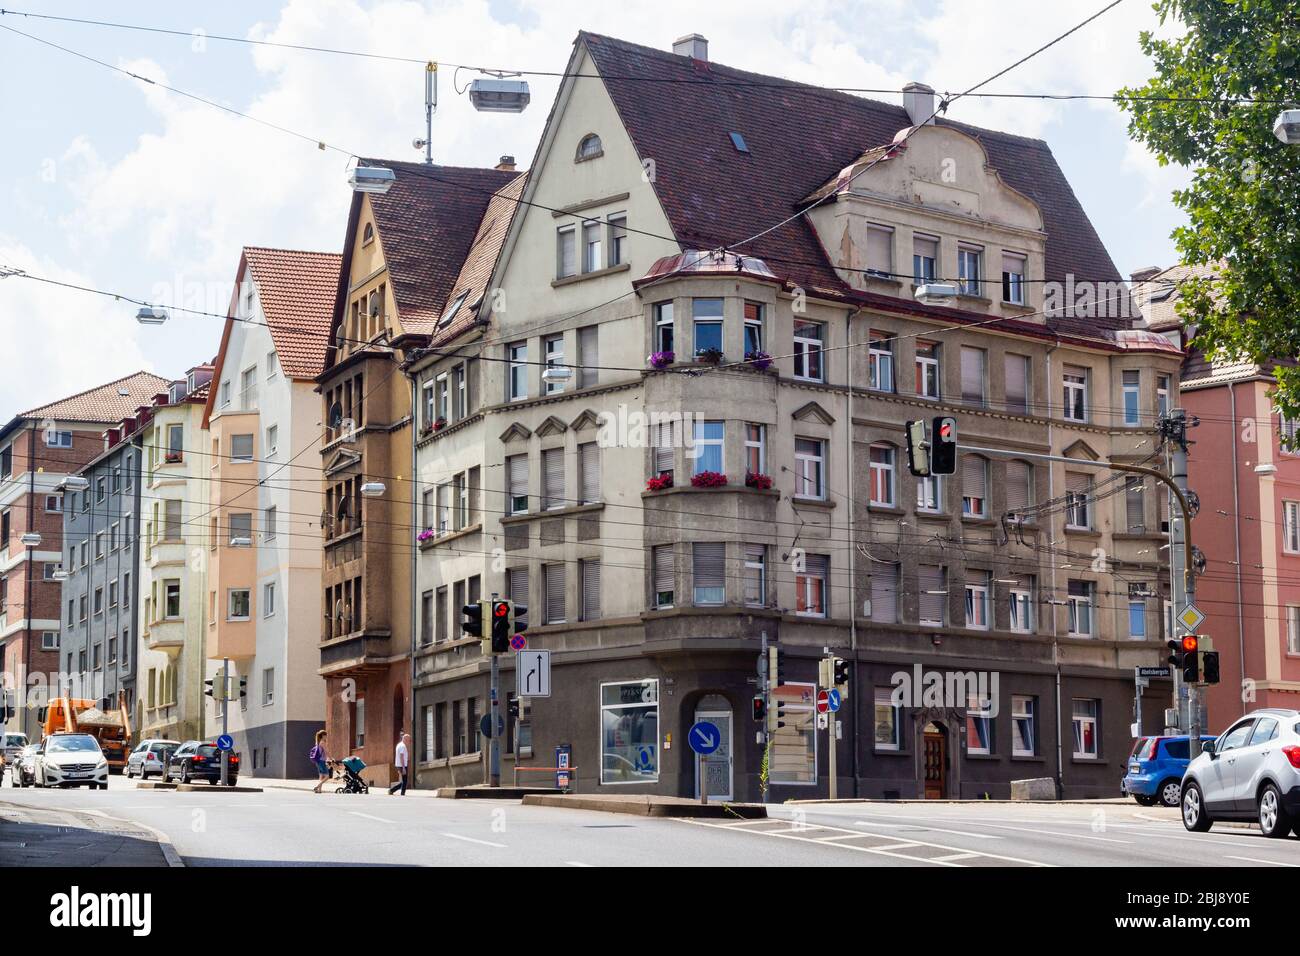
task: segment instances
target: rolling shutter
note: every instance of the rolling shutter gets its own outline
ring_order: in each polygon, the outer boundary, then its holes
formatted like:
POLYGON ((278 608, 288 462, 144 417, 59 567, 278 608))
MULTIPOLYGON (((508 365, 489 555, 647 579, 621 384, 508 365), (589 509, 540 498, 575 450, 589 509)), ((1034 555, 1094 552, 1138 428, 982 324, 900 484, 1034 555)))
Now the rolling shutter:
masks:
POLYGON ((1016 513, 1023 513, 1029 506, 1031 501, 1030 486, 1032 472, 1030 464, 1020 461, 1009 461, 1006 466, 1006 511, 1016 513))
POLYGON ((544 565, 545 593, 545 623, 549 624, 565 622, 565 565, 561 564, 544 565))
POLYGON ((1142 533, 1145 529, 1144 493, 1141 479, 1131 477, 1126 480, 1126 507, 1127 531, 1135 533, 1142 533))
POLYGON ((517 605, 527 606, 529 601, 529 590, 528 569, 524 567, 509 569, 508 573, 507 591, 509 600, 517 605))
POLYGON ((694 553, 693 569, 696 603, 721 604, 725 599, 725 542, 698 542, 693 545, 694 553))
POLYGON ((599 448, 595 441, 579 445, 579 450, 581 481, 581 499, 584 504, 593 503, 600 500, 599 448))
POLYGON ((564 470, 563 449, 557 448, 543 451, 542 455, 543 475, 543 510, 564 507, 564 470))
POLYGON ((867 226, 867 247, 866 251, 867 261, 867 269, 886 274, 892 272, 892 250, 893 230, 871 225, 867 226))
POLYGON ((578 359, 579 363, 578 376, 578 387, 583 388, 597 384, 599 359, 598 354, 598 326, 589 326, 578 330, 578 359))
POLYGON ((897 623, 898 617, 898 581, 899 567, 896 563, 873 561, 871 567, 871 620, 884 623, 897 623))
POLYGON ((527 511, 528 459, 527 455, 516 455, 508 458, 508 477, 511 506, 510 511, 527 511), (523 499, 518 508, 515 504, 516 499, 523 499))
POLYGON ((1026 357, 1014 354, 1008 354, 1005 359, 1005 385, 1006 403, 1008 411, 1028 412, 1028 361, 1026 357))
POLYGON ((586 621, 597 620, 601 615, 601 565, 599 559, 590 559, 582 561, 582 619, 586 621))
POLYGON ((661 423, 655 426, 655 446, 653 452, 653 470, 656 475, 674 471, 674 434, 678 423, 661 423))
POLYGON ((919 616, 921 623, 942 624, 947 620, 945 612, 947 597, 946 593, 934 593, 944 591, 944 570, 941 566, 927 565, 918 566, 919 616))
POLYGON ((961 350, 961 377, 962 399, 964 403, 982 405, 984 400, 984 374, 985 354, 983 350, 963 346, 961 350))
POLYGON ((674 553, 671 545, 660 545, 653 548, 652 553, 654 588, 657 606, 665 606, 673 603, 673 596, 675 588, 675 572, 674 553))
POLYGON ((967 497, 976 497, 987 501, 987 463, 985 459, 976 455, 965 455, 962 459, 962 469, 963 495, 967 497))

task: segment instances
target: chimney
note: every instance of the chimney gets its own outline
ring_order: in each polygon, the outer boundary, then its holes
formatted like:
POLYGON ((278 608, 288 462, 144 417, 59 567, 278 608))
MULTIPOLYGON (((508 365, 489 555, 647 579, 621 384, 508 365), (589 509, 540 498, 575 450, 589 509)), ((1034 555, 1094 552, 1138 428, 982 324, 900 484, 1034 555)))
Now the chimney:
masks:
POLYGON ((500 171, 516 171, 515 157, 510 155, 502 155, 494 169, 500 171))
POLYGON ((933 125, 934 120, 932 115, 935 111, 935 92, 929 85, 913 81, 903 87, 903 106, 909 117, 910 125, 914 127, 922 125, 933 125))
POLYGON ((694 33, 682 37, 676 40, 673 45, 674 54, 690 57, 695 60, 708 62, 708 40, 699 34, 694 33))
POLYGON ((1149 267, 1143 267, 1136 270, 1131 273, 1130 278, 1135 284, 1151 278, 1163 271, 1159 266, 1151 266, 1149 267))

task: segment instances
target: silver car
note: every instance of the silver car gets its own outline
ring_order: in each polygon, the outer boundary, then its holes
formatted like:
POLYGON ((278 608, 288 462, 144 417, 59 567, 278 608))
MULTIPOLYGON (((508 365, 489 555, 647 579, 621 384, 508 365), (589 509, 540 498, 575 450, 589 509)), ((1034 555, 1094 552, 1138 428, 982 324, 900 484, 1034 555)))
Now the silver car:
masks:
POLYGON ((1237 720, 1213 742, 1203 745, 1203 752, 1189 764, 1183 778, 1181 792, 1182 819, 1187 830, 1206 832, 1216 820, 1257 821, 1265 837, 1286 837, 1294 828, 1300 836, 1300 711, 1288 709, 1259 709, 1237 720))
POLYGON ((34 774, 35 758, 38 747, 34 745, 28 745, 7 764, 10 768, 13 787, 26 787, 34 784, 34 774))
POLYGON ((150 775, 164 776, 168 755, 182 744, 178 741, 156 738, 149 738, 141 741, 129 755, 123 772, 128 779, 137 775, 145 781, 150 775))

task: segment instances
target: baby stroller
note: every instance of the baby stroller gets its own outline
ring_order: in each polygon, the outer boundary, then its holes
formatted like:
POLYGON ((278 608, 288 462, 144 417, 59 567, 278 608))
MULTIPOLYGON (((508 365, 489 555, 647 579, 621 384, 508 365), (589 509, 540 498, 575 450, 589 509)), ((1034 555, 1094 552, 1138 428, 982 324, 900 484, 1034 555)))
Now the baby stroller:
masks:
POLYGON ((366 764, 359 757, 349 756, 338 762, 336 766, 341 772, 342 785, 335 789, 335 793, 352 793, 369 794, 368 783, 360 776, 360 772, 366 768, 366 764))

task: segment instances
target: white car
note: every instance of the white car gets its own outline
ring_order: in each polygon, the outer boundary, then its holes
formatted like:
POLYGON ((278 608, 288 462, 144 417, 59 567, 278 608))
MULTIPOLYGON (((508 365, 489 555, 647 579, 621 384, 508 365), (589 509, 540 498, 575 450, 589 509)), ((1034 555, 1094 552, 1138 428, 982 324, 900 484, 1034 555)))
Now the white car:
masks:
POLYGON ((38 749, 37 745, 29 745, 8 763, 11 771, 12 786, 17 787, 27 787, 34 783, 35 756, 38 749))
POLYGON ((106 790, 108 786, 108 764, 95 737, 89 734, 71 733, 59 733, 45 737, 38 747, 34 763, 34 776, 36 787, 51 787, 88 786, 92 789, 106 790))
POLYGON ((141 780, 146 780, 151 775, 164 776, 168 755, 182 745, 179 741, 157 738, 142 740, 128 756, 123 774, 128 778, 138 775, 141 780))
POLYGON ((1190 762, 1183 778, 1181 792, 1182 819, 1187 830, 1206 832, 1216 820, 1257 821, 1265 837, 1286 837, 1294 828, 1300 836, 1300 711, 1288 709, 1259 709, 1236 721, 1213 742, 1204 744, 1202 754, 1190 762))
POLYGON ((26 734, 19 732, 0 732, 0 755, 2 755, 6 765, 14 760, 21 751, 30 744, 26 734))

